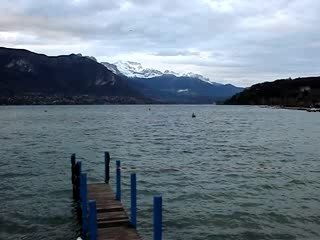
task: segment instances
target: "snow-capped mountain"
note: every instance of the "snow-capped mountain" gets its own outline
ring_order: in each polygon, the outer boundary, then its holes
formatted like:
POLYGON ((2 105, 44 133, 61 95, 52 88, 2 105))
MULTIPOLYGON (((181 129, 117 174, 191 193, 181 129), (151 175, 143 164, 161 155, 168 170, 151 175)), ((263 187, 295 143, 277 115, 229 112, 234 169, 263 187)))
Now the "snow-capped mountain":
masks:
POLYGON ((112 64, 103 61, 102 64, 115 74, 126 76, 129 86, 141 92, 145 96, 151 99, 154 99, 159 102, 172 103, 210 103, 218 101, 222 101, 243 90, 242 89, 226 83, 226 85, 212 82, 207 78, 201 75, 190 72, 184 73, 179 73, 168 70, 162 72, 158 70, 149 68, 144 68, 140 63, 129 61, 127 62, 119 61, 112 64))
POLYGON ((144 68, 141 63, 130 61, 119 61, 112 64, 107 62, 102 62, 102 64, 114 73, 119 75, 120 74, 124 75, 128 77, 147 78, 160 77, 158 76, 167 75, 173 75, 179 77, 186 77, 195 78, 211 84, 217 85, 221 85, 219 83, 211 82, 210 79, 203 76, 199 74, 191 73, 193 72, 183 73, 177 73, 173 71, 167 70, 163 72, 160 71, 155 69, 149 68, 144 68))
POLYGON ((194 74, 196 73, 188 72, 190 73, 186 73, 179 76, 181 76, 193 78, 196 78, 209 83, 214 84, 218 84, 220 83, 211 82, 210 79, 203 76, 199 74, 194 74))
POLYGON ((107 62, 102 62, 102 64, 115 74, 119 74, 120 73, 128 77, 148 78, 157 77, 162 75, 164 74, 160 71, 153 69, 147 68, 143 68, 143 67, 140 63, 136 62, 128 61, 126 62, 122 61, 118 61, 112 64, 111 64, 107 62))
POLYGON ((177 73, 173 71, 169 70, 165 70, 163 73, 168 75, 172 75, 179 76, 179 73, 177 73))
POLYGON ((121 75, 122 73, 120 72, 115 64, 113 64, 106 62, 102 62, 101 64, 103 65, 108 69, 114 73, 114 74, 121 75))

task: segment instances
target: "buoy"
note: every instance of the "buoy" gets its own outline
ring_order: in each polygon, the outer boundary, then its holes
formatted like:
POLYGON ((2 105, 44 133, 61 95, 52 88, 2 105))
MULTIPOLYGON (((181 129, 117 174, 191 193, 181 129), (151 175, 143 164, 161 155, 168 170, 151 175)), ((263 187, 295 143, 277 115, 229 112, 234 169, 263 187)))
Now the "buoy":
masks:
POLYGON ((195 118, 196 116, 193 112, 192 114, 192 118, 195 118))

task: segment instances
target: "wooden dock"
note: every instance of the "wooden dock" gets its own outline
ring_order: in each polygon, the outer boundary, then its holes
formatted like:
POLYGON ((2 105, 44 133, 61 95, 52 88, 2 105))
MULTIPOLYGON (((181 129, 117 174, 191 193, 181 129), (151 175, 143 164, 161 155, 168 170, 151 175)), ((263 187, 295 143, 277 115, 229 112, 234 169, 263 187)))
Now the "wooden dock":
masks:
MULTIPOLYGON (((116 176, 116 194, 114 194, 109 182, 110 176, 109 172, 110 156, 107 151, 105 154, 105 181, 102 183, 93 183, 87 184, 87 175, 81 171, 81 161, 76 161, 75 154, 71 156, 73 192, 74 200, 78 202, 80 219, 81 219, 82 233, 82 239, 98 240, 143 240, 137 231, 137 207, 136 174, 131 174, 131 196, 130 219, 121 202, 121 172, 120 161, 117 161, 116 176)), ((159 196, 154 196, 154 240, 162 240, 162 198, 159 196)))
POLYGON ((88 195, 89 199, 95 199, 96 203, 97 211, 98 237, 98 239, 126 240, 129 239, 136 240, 140 240, 142 239, 139 235, 134 227, 129 220, 129 218, 120 201, 115 200, 115 196, 109 184, 101 183, 95 184, 88 184, 88 195))

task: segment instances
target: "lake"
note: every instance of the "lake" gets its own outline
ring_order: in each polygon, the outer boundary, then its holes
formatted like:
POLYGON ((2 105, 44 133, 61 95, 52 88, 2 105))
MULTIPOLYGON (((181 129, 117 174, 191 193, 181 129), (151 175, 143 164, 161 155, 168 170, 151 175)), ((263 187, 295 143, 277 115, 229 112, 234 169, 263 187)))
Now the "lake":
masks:
POLYGON ((152 239, 152 199, 154 194, 163 194, 164 239, 182 240, 221 239, 320 239, 320 113, 244 106, 141 105, 137 106, 113 105, 98 106, 0 106, 0 239, 76 239, 78 228, 72 197, 70 174, 70 154, 75 153, 87 172, 89 182, 103 181, 104 172, 103 151, 109 151, 111 156, 111 185, 115 183, 115 160, 122 160, 123 201, 128 210, 130 173, 137 172, 138 200, 138 230, 145 239, 152 239), (194 111, 196 118, 190 117, 194 111))

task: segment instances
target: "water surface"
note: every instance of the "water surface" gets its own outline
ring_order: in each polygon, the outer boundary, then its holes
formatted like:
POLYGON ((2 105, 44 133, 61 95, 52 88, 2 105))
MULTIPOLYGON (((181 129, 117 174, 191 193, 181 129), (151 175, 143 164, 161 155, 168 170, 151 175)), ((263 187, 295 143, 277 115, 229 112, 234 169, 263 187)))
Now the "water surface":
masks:
MULTIPOLYGON (((113 161, 121 159, 123 167, 123 199, 125 206, 129 206, 129 175, 136 171, 138 180, 138 231, 147 239, 152 239, 152 195, 162 194, 164 206, 164 238, 181 240, 220 239, 320 239, 320 113, 253 107, 164 105, 166 106, 24 106, 0 107, 0 239, 76 239, 78 226, 73 211, 70 176, 70 154, 75 152, 88 174, 90 182, 103 181, 103 152, 109 150, 113 161), (191 118, 192 111, 196 114, 197 118, 191 118)), ((114 181, 114 163, 112 163, 112 185, 114 181)))

